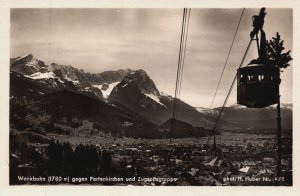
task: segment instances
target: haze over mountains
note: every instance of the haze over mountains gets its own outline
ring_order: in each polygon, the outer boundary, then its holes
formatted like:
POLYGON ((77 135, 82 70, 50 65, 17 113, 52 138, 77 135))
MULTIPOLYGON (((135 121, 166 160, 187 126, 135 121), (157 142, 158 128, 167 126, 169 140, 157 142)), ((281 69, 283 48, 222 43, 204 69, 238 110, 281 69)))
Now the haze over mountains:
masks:
MULTIPOLYGON (((88 119, 99 130, 108 129, 117 132, 121 130, 140 137, 148 134, 144 131, 152 132, 155 135, 162 135, 169 131, 168 127, 173 111, 174 98, 173 97, 161 92, 156 87, 155 82, 147 74, 144 70, 132 70, 128 69, 98 73, 88 73, 83 70, 79 70, 69 65, 61 65, 54 63, 47 65, 42 61, 30 54, 22 57, 12 58, 10 61, 10 96, 12 101, 15 98, 25 97, 31 104, 31 109, 45 112, 51 119, 60 124, 63 118, 69 118, 71 122, 80 119, 88 119), (132 130, 137 130, 134 134, 132 130)), ((236 106, 226 108, 224 112, 220 126, 223 129, 271 129, 276 128, 276 110, 273 106, 262 109, 250 109, 236 106)), ((204 125, 211 126, 215 119, 218 112, 218 108, 212 110, 203 108, 196 109, 181 100, 178 100, 178 107, 177 120, 181 123, 174 123, 184 127, 177 134, 178 137, 184 137, 196 135, 205 135, 204 125), (190 134, 182 134, 188 132, 190 134)), ((291 105, 282 107, 283 129, 292 129, 292 110, 291 105)))

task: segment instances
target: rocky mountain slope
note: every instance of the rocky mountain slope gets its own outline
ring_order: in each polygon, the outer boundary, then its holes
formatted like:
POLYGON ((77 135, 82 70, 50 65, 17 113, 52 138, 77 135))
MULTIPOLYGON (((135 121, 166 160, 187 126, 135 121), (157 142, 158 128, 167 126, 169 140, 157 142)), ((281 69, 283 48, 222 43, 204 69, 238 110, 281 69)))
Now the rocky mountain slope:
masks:
MULTIPOLYGON (((78 111, 84 113, 83 117, 87 118, 96 123, 98 119, 98 125, 101 121, 99 118, 107 119, 102 122, 118 118, 117 123, 121 125, 127 122, 132 123, 126 128, 123 126, 122 130, 139 137, 149 132, 139 132, 139 134, 131 130, 141 131, 141 127, 145 126, 156 135, 159 135, 166 130, 173 113, 174 98, 158 90, 154 82, 144 70, 132 70, 128 69, 115 71, 107 71, 100 73, 88 73, 81 69, 75 68, 69 65, 61 65, 54 63, 47 65, 42 61, 30 54, 25 56, 10 59, 10 99, 24 97, 34 100, 39 105, 33 105, 40 110, 46 111, 53 116, 56 114, 63 118, 69 115, 72 120, 72 113, 78 114, 78 111), (95 110, 102 110, 108 117, 99 116, 95 110), (67 108, 63 107, 73 103, 72 107, 67 108), (82 101, 75 102, 77 99, 82 101), (89 102, 93 103, 91 107, 89 102), (97 118, 92 117, 94 114, 97 118), (61 100, 56 102, 53 100, 61 100)), ((272 106, 261 109, 249 109, 245 107, 236 105, 225 108, 219 127, 224 130, 272 129, 276 128, 276 109, 272 106)), ((176 126, 180 127, 184 130, 186 128, 194 131, 185 131, 193 135, 200 135, 201 127, 211 128, 218 114, 220 108, 211 109, 203 108, 194 108, 186 103, 178 99, 176 100, 178 111, 176 114, 176 126), (185 122, 188 126, 183 125, 185 122)), ((281 109, 282 111, 282 121, 283 129, 292 129, 292 105, 283 105, 281 109)), ((178 131, 179 136, 186 135, 178 131)))
MULTIPOLYGON (((125 110, 129 110, 132 112, 142 116, 143 117, 158 125, 163 123, 172 117, 173 112, 174 98, 165 94, 160 93, 153 82, 144 70, 138 70, 129 72, 120 83, 115 86, 108 98, 108 102, 112 103, 125 110)), ((178 108, 177 119, 191 124, 195 126, 200 126, 203 122, 203 115, 191 106, 181 100, 177 100, 178 108)))
MULTIPOLYGON (((31 54, 29 54, 24 56, 10 59, 11 78, 21 77, 23 81, 26 79, 21 76, 28 78, 26 82, 31 84, 36 83, 32 86, 41 86, 39 93, 51 92, 59 90, 67 90, 75 92, 99 99, 100 100, 104 100, 107 98, 103 97, 103 91, 105 95, 105 89, 99 89, 99 85, 104 85, 109 86, 110 83, 115 82, 121 80, 124 76, 129 70, 107 71, 102 73, 96 74, 88 73, 81 70, 75 68, 69 65, 61 65, 54 63, 47 65, 42 61, 36 58, 31 54)), ((12 84, 12 89, 15 85, 15 79, 11 80, 12 84)), ((29 89, 34 90, 30 88, 30 86, 29 89)))

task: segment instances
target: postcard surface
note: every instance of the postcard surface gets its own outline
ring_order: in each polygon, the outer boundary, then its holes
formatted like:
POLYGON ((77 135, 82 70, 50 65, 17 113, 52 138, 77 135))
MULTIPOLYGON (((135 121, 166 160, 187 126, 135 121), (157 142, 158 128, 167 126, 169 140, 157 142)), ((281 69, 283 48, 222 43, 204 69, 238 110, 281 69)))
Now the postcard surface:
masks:
POLYGON ((293 76, 295 64, 295 8, 284 6, 273 8, 261 4, 251 8, 246 6, 232 7, 214 7, 189 6, 148 8, 115 6, 108 8, 104 7, 42 6, 9 7, 9 44, 6 48, 8 56, 4 65, 8 81, 6 99, 9 107, 6 116, 7 148, 7 186, 17 188, 55 185, 111 187, 126 186, 172 186, 176 193, 176 187, 187 187, 194 186, 200 189, 209 186, 295 187, 295 126, 293 90, 293 76))

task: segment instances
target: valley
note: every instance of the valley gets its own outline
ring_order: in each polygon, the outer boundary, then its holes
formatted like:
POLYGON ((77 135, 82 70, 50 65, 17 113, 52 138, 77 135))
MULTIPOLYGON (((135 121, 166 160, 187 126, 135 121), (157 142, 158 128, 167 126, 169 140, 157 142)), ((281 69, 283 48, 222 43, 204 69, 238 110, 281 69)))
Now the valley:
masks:
MULTIPOLYGON (((10 86, 10 176, 11 184, 35 184, 35 182, 18 181, 17 176, 47 176, 76 177, 73 179, 99 179, 124 179, 131 178, 152 179, 156 176, 173 181, 145 181, 97 182, 81 181, 80 184, 119 185, 131 184, 136 185, 257 185, 262 182, 243 181, 237 182, 225 180, 234 177, 267 177, 274 180, 262 183, 266 185, 273 185, 277 183, 274 179, 276 168, 276 109, 273 105, 262 109, 251 109, 236 104, 226 107, 218 124, 216 137, 217 149, 213 150, 212 128, 221 108, 195 108, 182 100, 174 98, 160 91, 145 70, 132 70, 128 69, 98 73, 90 73, 75 68, 69 65, 61 65, 54 63, 47 65, 30 54, 24 56, 11 59, 10 86), (172 118, 175 100, 179 108, 176 114, 176 118, 172 118)), ((279 185, 292 185, 292 120, 293 108, 292 104, 283 104, 281 108, 283 135, 283 176, 286 180, 279 185)), ((66 184, 75 184, 80 182, 75 180, 66 184)), ((63 182, 51 182, 47 184, 59 184, 63 182)))

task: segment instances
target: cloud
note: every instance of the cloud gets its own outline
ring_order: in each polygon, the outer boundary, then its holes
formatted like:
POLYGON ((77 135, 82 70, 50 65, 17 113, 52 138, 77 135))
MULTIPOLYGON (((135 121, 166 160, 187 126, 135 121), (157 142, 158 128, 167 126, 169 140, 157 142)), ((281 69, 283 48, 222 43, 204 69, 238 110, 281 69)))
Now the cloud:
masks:
MULTIPOLYGON (((182 9, 51 9, 11 9, 11 57, 20 56, 30 52, 48 64, 53 62, 71 65, 92 72, 100 72, 111 69, 129 68, 134 69, 145 69, 160 90, 170 94, 174 94, 182 18, 182 9)), ((189 30, 182 88, 182 99, 190 104, 205 107, 210 101, 217 84, 237 26, 242 9, 192 9, 189 30)), ((259 9, 246 9, 222 80, 216 104, 221 104, 243 55, 249 40, 249 36, 252 26, 252 15, 257 14, 259 9)), ((277 31, 281 33, 287 48, 292 50, 292 9, 267 9, 265 28, 268 37, 274 36, 277 31)), ((283 102, 292 102, 292 68, 290 67, 284 72, 282 87, 284 91, 282 98, 283 102)), ((252 58, 256 58, 257 54, 254 43, 245 62, 249 62, 252 58)))

